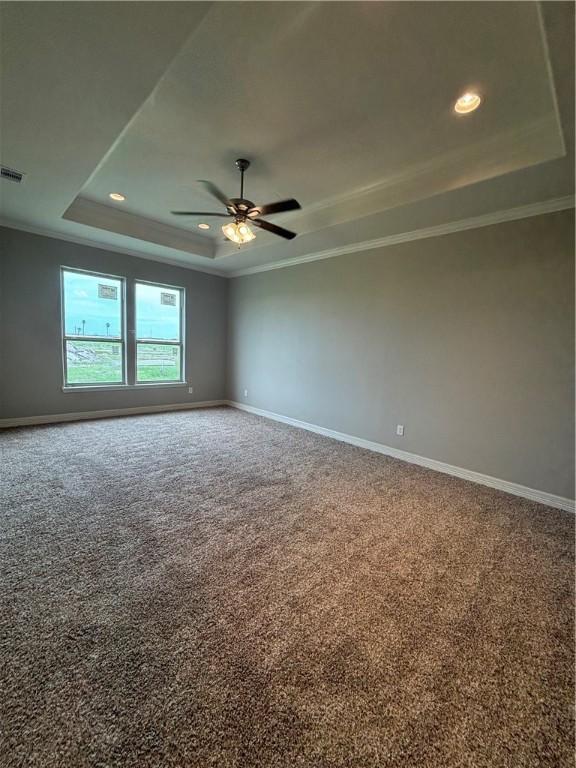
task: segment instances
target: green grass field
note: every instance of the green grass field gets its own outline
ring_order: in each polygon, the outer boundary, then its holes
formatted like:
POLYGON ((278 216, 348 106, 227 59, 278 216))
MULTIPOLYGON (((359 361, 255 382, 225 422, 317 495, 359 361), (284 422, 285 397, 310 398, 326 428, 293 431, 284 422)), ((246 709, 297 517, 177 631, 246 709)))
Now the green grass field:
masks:
POLYGON ((139 365, 137 371, 137 380, 140 382, 154 381, 161 380, 178 381, 180 378, 179 364, 172 363, 171 365, 166 364, 162 366, 152 365, 139 365))
POLYGON ((89 365, 82 363, 76 364, 68 365, 68 384, 91 383, 122 383, 122 369, 115 365, 106 363, 89 365))
MULTIPOLYGON (((121 384, 123 379, 121 344, 90 341, 69 341, 67 345, 67 384, 121 384)), ((180 351, 178 346, 148 344, 138 345, 137 382, 172 381, 180 381, 180 351)))

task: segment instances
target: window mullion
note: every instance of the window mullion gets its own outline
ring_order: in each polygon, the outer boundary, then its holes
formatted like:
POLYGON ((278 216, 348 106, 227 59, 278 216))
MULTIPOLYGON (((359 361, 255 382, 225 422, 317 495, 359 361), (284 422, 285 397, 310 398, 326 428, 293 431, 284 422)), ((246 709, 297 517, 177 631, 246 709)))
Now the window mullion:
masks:
POLYGON ((136 382, 136 340, 135 295, 135 284, 133 280, 126 281, 125 310, 125 315, 126 329, 124 345, 125 345, 127 383, 133 386, 136 382))

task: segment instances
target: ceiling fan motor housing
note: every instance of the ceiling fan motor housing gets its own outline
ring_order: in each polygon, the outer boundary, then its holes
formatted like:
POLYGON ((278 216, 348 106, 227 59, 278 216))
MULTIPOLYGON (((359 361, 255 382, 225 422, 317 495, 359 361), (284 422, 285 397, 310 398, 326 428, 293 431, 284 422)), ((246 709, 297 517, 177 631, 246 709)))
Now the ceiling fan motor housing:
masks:
POLYGON ((234 214, 235 212, 246 213, 251 209, 255 208, 255 204, 251 201, 243 198, 231 198, 229 202, 233 204, 234 208, 231 206, 227 206, 229 213, 234 214), (236 211, 233 211, 235 207, 236 211))

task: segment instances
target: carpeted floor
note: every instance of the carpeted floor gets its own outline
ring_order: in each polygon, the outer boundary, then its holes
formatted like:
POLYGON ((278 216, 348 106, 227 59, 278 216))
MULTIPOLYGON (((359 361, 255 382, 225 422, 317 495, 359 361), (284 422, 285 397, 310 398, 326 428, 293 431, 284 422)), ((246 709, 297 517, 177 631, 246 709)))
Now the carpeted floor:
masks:
POLYGON ((0 435, 3 512, 0 518, 0 766, 34 768, 256 768, 562 768, 573 765, 573 515, 230 409, 215 409, 9 430, 0 435))

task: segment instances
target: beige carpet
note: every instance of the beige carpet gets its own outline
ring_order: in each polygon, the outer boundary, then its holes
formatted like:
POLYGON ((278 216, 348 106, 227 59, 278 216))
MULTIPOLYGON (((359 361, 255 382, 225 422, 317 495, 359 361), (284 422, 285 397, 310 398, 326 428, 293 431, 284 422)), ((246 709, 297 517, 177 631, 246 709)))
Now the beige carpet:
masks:
POLYGON ((3 512, 0 518, 0 765, 4 768, 173 768, 329 768, 566 768, 573 765, 573 516, 546 507, 230 409, 216 409, 10 430, 0 435, 3 512))

